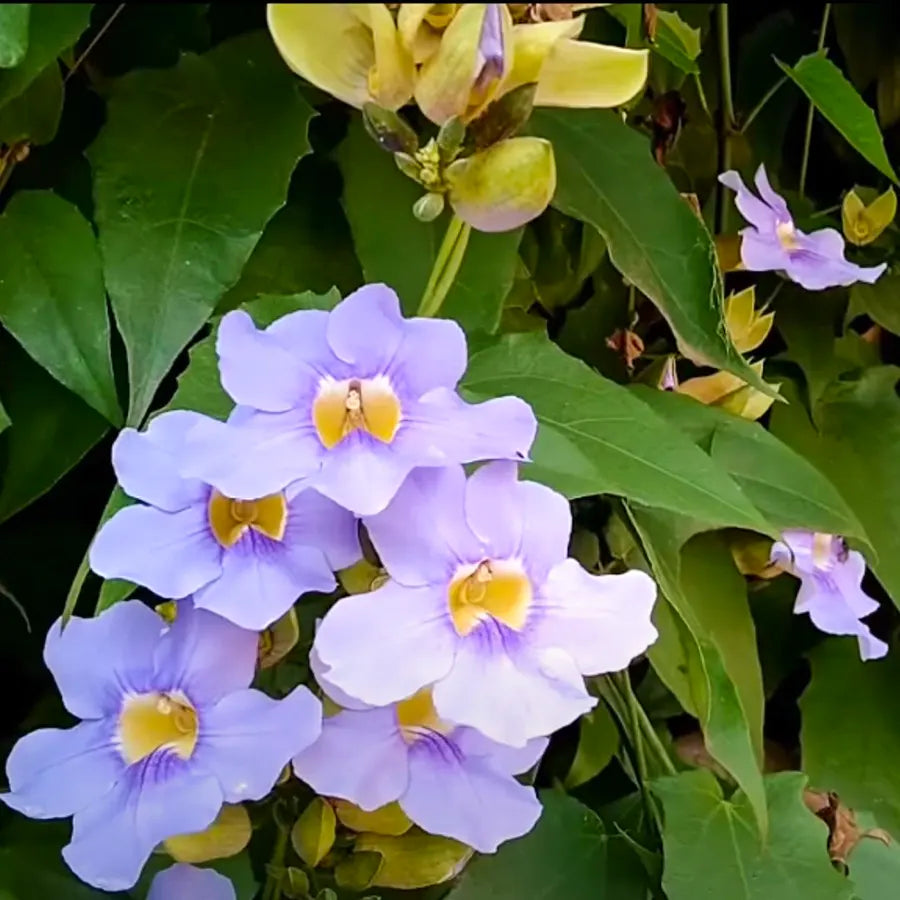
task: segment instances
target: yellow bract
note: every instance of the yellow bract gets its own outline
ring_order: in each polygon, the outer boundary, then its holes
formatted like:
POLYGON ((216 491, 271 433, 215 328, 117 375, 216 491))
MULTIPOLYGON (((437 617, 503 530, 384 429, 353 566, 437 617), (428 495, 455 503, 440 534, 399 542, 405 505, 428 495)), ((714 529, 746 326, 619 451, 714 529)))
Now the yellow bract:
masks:
POLYGON ((119 718, 118 737, 122 754, 128 763, 136 763, 164 747, 183 759, 191 758, 198 739, 198 723, 196 711, 185 696, 153 692, 128 697, 119 718))
POLYGON ((771 330, 774 320, 774 313, 760 314, 755 307, 755 294, 753 286, 742 291, 729 295, 725 301, 725 318, 727 330, 736 349, 743 354, 753 350, 761 345, 771 330))
POLYGON ((221 546, 229 549, 241 538, 249 527, 274 540, 282 541, 287 521, 287 503, 283 493, 275 494, 253 501, 232 499, 214 490, 211 494, 208 504, 208 517, 211 531, 221 546))
POLYGON ((297 643, 300 636, 299 625, 294 607, 260 633, 258 649, 258 662, 260 669, 267 669, 272 667, 285 657, 297 643))
POLYGON ((450 204, 460 219, 480 231, 495 232, 512 230, 535 218, 549 205, 556 188, 556 171, 552 146, 548 141, 533 137, 519 137, 506 140, 472 156, 452 163, 445 172, 450 204))
POLYGON ((240 805, 224 805, 215 820, 208 828, 201 832, 167 838, 163 845, 171 857, 178 862, 192 864, 231 857, 241 852, 249 842, 252 831, 250 819, 246 809, 240 805))
POLYGON ((385 4, 268 4, 268 25, 279 52, 293 70, 332 95, 358 108, 368 101, 396 110, 413 96, 425 115, 440 125, 455 115, 471 121, 491 102, 521 84, 537 83, 536 105, 571 107, 609 107, 624 104, 639 92, 648 78, 648 52, 577 41, 583 25, 583 17, 547 22, 514 24, 506 4, 500 5, 504 60, 499 76, 483 81, 477 61, 487 4, 400 4, 396 22, 385 4))
POLYGON ((401 410, 399 400, 385 377, 360 380, 324 381, 313 403, 312 415, 315 428, 320 441, 327 449, 331 449, 353 431, 359 429, 364 430, 383 443, 391 443, 400 424, 401 410))
POLYGON ((464 844, 450 838, 418 833, 411 833, 400 836, 367 833, 359 835, 354 846, 354 852, 374 852, 382 856, 382 862, 372 882, 372 886, 402 889, 414 889, 442 883, 456 876, 472 856, 473 849, 464 844))
MULTIPOLYGON (((749 420, 756 420, 766 412, 774 402, 773 398, 747 384, 740 378, 728 372, 721 371, 711 375, 696 377, 683 382, 676 388, 677 392, 691 396, 704 404, 719 407, 749 420)), ((758 375, 762 375, 763 361, 759 361, 751 366, 758 375)))
POLYGON ((842 204, 842 221, 844 236, 853 244, 862 246, 872 242, 881 234, 894 219, 897 211, 897 199, 893 188, 889 187, 887 191, 874 199, 867 205, 854 189, 848 192, 842 204))
POLYGON ((412 827, 412 823, 396 801, 372 811, 365 811, 349 801, 337 799, 331 801, 338 819, 346 827, 357 832, 369 832, 381 835, 398 836, 405 833, 412 827))
POLYGON ((524 626, 532 598, 532 586, 526 575, 520 570, 507 564, 500 564, 485 560, 471 571, 457 576, 450 584, 448 601, 451 618, 458 634, 465 637, 485 618, 490 616, 515 630, 521 630, 524 626))

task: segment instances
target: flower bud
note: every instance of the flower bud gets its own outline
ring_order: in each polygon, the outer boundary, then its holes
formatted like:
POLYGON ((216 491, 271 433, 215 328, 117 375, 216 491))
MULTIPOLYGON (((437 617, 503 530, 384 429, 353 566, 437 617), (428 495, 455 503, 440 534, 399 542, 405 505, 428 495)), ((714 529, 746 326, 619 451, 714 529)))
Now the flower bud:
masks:
POLYGON ((394 111, 381 107, 374 103, 366 102, 362 109, 363 121, 367 132, 382 148, 393 153, 401 152, 408 155, 414 154, 418 148, 418 138, 414 130, 394 111))
POLYGON ((459 217, 477 230, 488 232, 498 232, 512 230, 535 218, 549 205, 556 187, 556 173, 552 146, 548 141, 533 137, 520 137, 507 140, 451 164, 445 172, 449 202, 459 217))
POLYGON ((444 195, 437 193, 427 193, 418 199, 413 207, 413 214, 418 220, 426 223, 434 221, 442 212, 444 208, 444 195))
POLYGON ((897 199, 893 188, 889 187, 887 191, 871 201, 867 205, 855 190, 848 191, 842 204, 842 222, 844 234, 848 241, 858 246, 869 244, 877 238, 894 219, 897 209, 897 199))

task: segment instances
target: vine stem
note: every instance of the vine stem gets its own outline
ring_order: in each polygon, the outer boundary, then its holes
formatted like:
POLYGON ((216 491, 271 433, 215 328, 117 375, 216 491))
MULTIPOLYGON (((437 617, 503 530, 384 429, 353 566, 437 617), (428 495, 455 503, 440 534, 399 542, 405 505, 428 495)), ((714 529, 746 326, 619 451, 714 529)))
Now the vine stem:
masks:
POLYGON ((743 135, 749 128, 755 119, 766 105, 778 91, 788 80, 787 76, 782 76, 764 95, 743 121, 739 130, 743 135))
MULTIPOLYGON (((805 195, 805 189, 815 108, 814 104, 810 101, 806 123, 799 181, 799 193, 802 199, 805 195)), ((818 41, 817 52, 821 53, 824 47, 825 39, 831 11, 831 3, 826 3, 824 7, 818 41)))
POLYGON ((278 827, 278 835, 270 862, 266 883, 261 900, 280 900, 281 896, 282 873, 288 840, 288 832, 284 828, 278 827))
POLYGON ((432 317, 437 314, 458 272, 464 257, 471 231, 471 227, 454 214, 448 225, 420 302, 417 315, 423 317, 432 317))
MULTIPOLYGON (((716 6, 722 104, 719 126, 719 138, 721 158, 721 171, 727 171, 731 166, 731 135, 735 127, 735 117, 731 75, 728 6, 724 3, 720 3, 716 6)), ((727 231, 730 207, 723 184, 718 184, 718 231, 722 233, 727 231)))

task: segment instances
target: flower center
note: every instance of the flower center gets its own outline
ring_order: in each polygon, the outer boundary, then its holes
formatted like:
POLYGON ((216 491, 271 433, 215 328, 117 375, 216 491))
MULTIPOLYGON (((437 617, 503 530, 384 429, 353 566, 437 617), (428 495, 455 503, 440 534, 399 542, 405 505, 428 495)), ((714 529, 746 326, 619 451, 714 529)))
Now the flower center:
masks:
POLYGON ((348 435, 357 430, 362 430, 381 442, 388 444, 392 441, 400 424, 401 410, 399 401, 386 376, 378 376, 369 379, 323 380, 313 404, 312 413, 313 423, 321 443, 328 449, 332 449, 348 435))
POLYGON ((249 528, 277 541, 283 540, 287 520, 287 502, 283 493, 269 495, 260 499, 251 501, 233 499, 213 490, 208 503, 208 518, 211 531, 221 546, 227 548, 234 546, 249 528))
POLYGON ((179 692, 171 693, 153 692, 131 696, 126 699, 119 718, 118 736, 122 755, 129 764, 137 763, 159 750, 170 750, 182 759, 191 758, 198 739, 198 720, 196 711, 187 698, 179 692))
POLYGON ((788 251, 799 249, 799 243, 796 237, 796 230, 792 221, 777 222, 775 230, 776 234, 783 248, 788 251))
POLYGON ((837 565, 847 561, 847 547, 843 538, 827 533, 814 533, 812 543, 812 559, 814 567, 822 573, 830 573, 837 565))
POLYGON ((441 720, 437 713, 433 704, 431 687, 425 687, 410 697, 398 703, 396 707, 396 714, 403 738, 408 743, 412 743, 426 734, 438 734, 445 735, 453 730, 453 726, 441 720))
POLYGON ((458 574, 450 584, 448 600, 450 614, 457 633, 462 636, 468 635, 479 623, 488 618, 496 619, 516 631, 521 630, 524 626, 532 598, 532 587, 530 581, 517 565, 497 561, 483 560, 472 570, 458 574))

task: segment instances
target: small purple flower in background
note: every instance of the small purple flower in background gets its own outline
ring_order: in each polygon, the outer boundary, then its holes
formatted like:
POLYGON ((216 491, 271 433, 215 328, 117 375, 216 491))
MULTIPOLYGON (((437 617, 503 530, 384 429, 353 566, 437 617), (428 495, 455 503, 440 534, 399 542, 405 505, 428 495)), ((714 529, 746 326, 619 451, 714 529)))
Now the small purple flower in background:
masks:
POLYGON ((505 74, 506 58, 504 51, 503 22, 501 4, 489 3, 486 7, 476 58, 476 79, 472 89, 474 96, 470 103, 475 106, 484 99, 505 74))
POLYGON ((583 677, 623 669, 658 636, 649 616, 657 593, 653 580, 642 572, 594 576, 566 556, 572 518, 566 498, 541 485, 517 481, 517 465, 496 461, 483 466, 467 480, 461 466, 418 470, 408 478, 387 510, 366 520, 368 531, 391 580, 373 592, 344 597, 324 616, 314 644, 323 678, 346 694, 375 706, 384 706, 409 696, 426 685, 433 685, 434 704, 441 719, 475 728, 494 741, 521 747, 531 738, 550 734, 593 707, 597 701, 586 692, 583 677))
POLYGON ((861 583, 866 570, 866 563, 861 553, 848 549, 843 539, 833 535, 797 530, 789 530, 782 533, 782 541, 773 543, 770 559, 802 581, 794 607, 795 614, 808 613, 814 625, 823 632, 836 635, 853 635, 857 637, 862 660, 882 658, 888 652, 888 645, 872 635, 870 629, 859 620, 878 609, 878 603, 862 590, 861 583))
POLYGON ((315 492, 295 487, 251 501, 226 497, 202 481, 182 475, 182 467, 190 458, 190 436, 199 434, 224 442, 232 436, 230 427, 194 412, 175 411, 156 417, 145 432, 123 429, 113 447, 113 465, 124 492, 147 503, 124 508, 102 527, 90 550, 91 568, 104 577, 126 579, 142 585, 164 598, 181 598, 193 594, 195 605, 220 614, 243 628, 261 630, 278 618, 306 591, 332 591, 336 584, 333 572, 361 558, 354 516, 315 492))
POLYGON ((289 759, 316 740, 321 730, 321 705, 306 687, 299 687, 279 702, 249 687, 255 671, 259 635, 182 601, 171 626, 140 601, 126 601, 91 619, 73 618, 62 632, 59 620, 49 629, 44 659, 56 681, 66 708, 83 722, 69 729, 40 729, 21 738, 6 761, 10 791, 0 797, 10 807, 34 819, 74 817, 72 838, 62 854, 79 879, 109 892, 131 888, 154 847, 169 837, 202 831, 214 821, 223 804, 260 799, 269 792, 289 759))
POLYGON ((439 719, 428 688, 390 707, 346 710, 325 719, 320 739, 293 759, 295 772, 319 794, 349 800, 369 812, 396 800, 410 820, 429 833, 454 838, 484 853, 493 853, 502 842, 529 832, 541 814, 541 806, 533 789, 518 783, 513 776, 525 772, 537 762, 549 742, 544 738, 532 740, 519 750, 495 742, 470 727, 456 727, 439 719))
POLYGON ((329 312, 314 310, 294 312, 259 331, 245 311, 232 311, 220 323, 217 345, 223 387, 239 405, 230 419, 240 439, 201 441, 202 452, 192 460, 196 474, 230 496, 263 496, 280 490, 298 479, 358 515, 382 511, 412 469, 495 458, 525 459, 537 429, 532 410, 520 398, 504 397, 470 406, 454 391, 466 367, 466 342, 460 327, 453 321, 402 317, 396 293, 377 283, 358 289, 329 312))
POLYGON ((146 900, 236 900, 236 894, 233 884, 229 879, 212 869, 195 867, 187 864, 176 864, 158 874, 154 879, 146 900))
POLYGON ((782 271, 792 280, 809 290, 820 290, 837 286, 849 286, 856 282, 874 283, 886 269, 886 263, 873 267, 861 267, 844 259, 845 241, 836 229, 826 228, 807 234, 796 228, 784 199, 771 188, 764 166, 760 165, 755 177, 755 184, 760 196, 756 196, 746 187, 738 173, 732 170, 719 175, 719 182, 736 192, 736 206, 751 226, 742 230, 741 257, 745 269, 752 271, 782 271))

